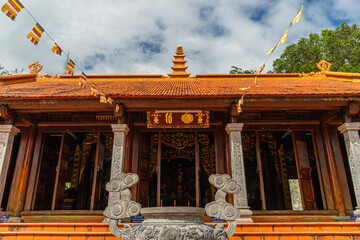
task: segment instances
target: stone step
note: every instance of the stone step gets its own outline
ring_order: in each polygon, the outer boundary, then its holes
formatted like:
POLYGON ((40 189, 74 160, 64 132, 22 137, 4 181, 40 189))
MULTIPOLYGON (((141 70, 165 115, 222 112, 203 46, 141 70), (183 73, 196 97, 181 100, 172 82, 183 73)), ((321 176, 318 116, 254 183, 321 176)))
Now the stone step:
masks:
MULTIPOLYGON (((342 240, 360 240, 360 223, 348 222, 329 222, 307 223, 266 223, 238 224, 236 234, 230 239, 255 240, 342 240)), ((65 240, 119 240, 119 238, 114 237, 109 230, 107 224, 103 223, 2 223, 0 226, 0 240, 54 240, 58 239, 65 240)), ((124 224, 119 224, 121 229, 124 224)))
MULTIPOLYGON (((360 239, 360 232, 277 232, 279 233, 271 232, 236 232, 234 236, 230 239, 255 240, 322 240, 356 240, 360 239)), ((112 240, 120 240, 109 232, 41 232, 0 232, 0 240, 43 240, 47 239, 56 240, 56 239, 63 240, 112 240)))

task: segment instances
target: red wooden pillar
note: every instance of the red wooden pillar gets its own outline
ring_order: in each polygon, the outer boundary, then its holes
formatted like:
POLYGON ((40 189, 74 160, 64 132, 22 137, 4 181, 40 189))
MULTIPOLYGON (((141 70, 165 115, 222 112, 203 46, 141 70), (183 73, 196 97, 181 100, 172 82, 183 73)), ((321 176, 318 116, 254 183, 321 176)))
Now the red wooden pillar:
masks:
POLYGON ((346 211, 343 197, 341 189, 340 179, 338 173, 334 152, 330 137, 328 124, 324 123, 321 123, 321 131, 323 139, 324 147, 329 173, 330 180, 330 184, 332 189, 335 205, 335 208, 339 211, 339 215, 341 216, 345 216, 346 211))
POLYGON ((15 197, 14 199, 13 216, 11 217, 10 218, 8 222, 21 222, 22 220, 20 216, 21 211, 23 211, 25 200, 26 192, 28 184, 34 148, 35 144, 36 126, 31 126, 33 127, 30 127, 26 145, 25 149, 24 158, 22 165, 18 183, 16 187, 15 197))

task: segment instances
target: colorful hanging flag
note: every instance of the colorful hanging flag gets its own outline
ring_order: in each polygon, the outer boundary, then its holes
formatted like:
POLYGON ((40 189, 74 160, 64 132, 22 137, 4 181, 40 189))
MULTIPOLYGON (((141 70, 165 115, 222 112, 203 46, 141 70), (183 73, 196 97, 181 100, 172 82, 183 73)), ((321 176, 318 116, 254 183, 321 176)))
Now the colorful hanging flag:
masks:
POLYGON ((95 96, 95 97, 99 95, 99 92, 97 86, 93 83, 91 86, 91 95, 95 96))
POLYGON ((81 87, 85 88, 85 87, 87 83, 87 78, 86 74, 82 72, 81 76, 80 74, 78 85, 81 87))
POLYGON ((299 10, 297 14, 293 20, 290 24, 290 26, 291 26, 299 21, 300 18, 302 13, 303 8, 303 4, 300 10, 299 10))
POLYGON ((263 70, 265 67, 265 63, 264 65, 260 67, 260 68, 257 72, 257 74, 260 74, 263 70))
POLYGON ((251 87, 246 87, 248 88, 241 88, 238 90, 244 91, 250 88, 251 87))
POLYGON ((276 49, 277 45, 276 45, 266 53, 265 56, 272 52, 276 49))
POLYGON ((119 112, 120 108, 119 104, 116 104, 115 108, 115 112, 119 112))
POLYGON ((109 97, 107 99, 107 103, 111 104, 112 106, 113 102, 113 99, 109 97))
POLYGON ((70 74, 68 75, 73 75, 75 64, 70 58, 65 68, 65 73, 70 74))
POLYGON ((61 56, 62 50, 57 44, 56 42, 52 49, 52 52, 61 56))
POLYGON ((243 105, 244 99, 245 94, 243 94, 241 98, 239 100, 236 106, 237 106, 237 110, 239 114, 240 113, 242 112, 242 107, 241 106, 243 105))
POLYGON ((107 103, 107 99, 105 93, 101 92, 100 95, 100 102, 103 103, 107 103))
POLYGON ((27 35, 27 39, 28 39, 35 45, 37 45, 38 44, 41 37, 44 31, 44 30, 40 25, 39 23, 36 23, 31 32, 27 35))
POLYGON ((255 76, 254 82, 256 87, 259 87, 259 83, 257 79, 257 76, 255 76))
POLYGON ((279 45, 286 42, 288 29, 286 29, 282 37, 281 38, 281 39, 278 44, 279 45))
POLYGON ((1 11, 5 13, 10 19, 15 20, 15 19, 17 15, 24 7, 19 0, 10 0, 2 6, 1 11))

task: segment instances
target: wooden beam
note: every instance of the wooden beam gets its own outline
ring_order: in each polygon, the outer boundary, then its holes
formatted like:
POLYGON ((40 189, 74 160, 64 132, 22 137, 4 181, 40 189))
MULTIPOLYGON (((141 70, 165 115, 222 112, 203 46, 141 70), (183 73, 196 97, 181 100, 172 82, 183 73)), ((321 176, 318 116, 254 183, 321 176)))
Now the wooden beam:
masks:
POLYGON ((199 180, 200 162, 200 155, 198 139, 197 132, 195 132, 195 182, 196 200, 196 207, 200 207, 200 184, 199 180))
POLYGON ((324 114, 322 114, 320 118, 321 122, 328 123, 332 121, 339 116, 339 111, 329 111, 325 112, 324 114))
POLYGON ((37 131, 36 127, 31 127, 29 133, 27 140, 25 151, 24 158, 22 165, 21 172, 19 178, 19 182, 17 186, 16 191, 14 202, 14 204, 13 217, 20 217, 20 213, 24 208, 26 192, 29 181, 30 170, 32 162, 33 155, 35 142, 36 131, 37 131))
POLYGON ((261 154, 260 146, 259 133, 258 131, 255 132, 256 136, 256 151, 257 167, 259 178, 260 191, 261 201, 262 210, 266 210, 266 202, 265 189, 264 184, 262 167, 261 154))
POLYGON ((329 171, 330 178, 330 182, 334 198, 335 206, 335 208, 339 211, 339 215, 341 216, 345 216, 345 208, 344 201, 341 190, 341 186, 337 168, 336 163, 336 161, 330 135, 329 132, 329 128, 328 124, 324 123, 322 124, 321 125, 321 129, 326 157, 327 162, 329 171))

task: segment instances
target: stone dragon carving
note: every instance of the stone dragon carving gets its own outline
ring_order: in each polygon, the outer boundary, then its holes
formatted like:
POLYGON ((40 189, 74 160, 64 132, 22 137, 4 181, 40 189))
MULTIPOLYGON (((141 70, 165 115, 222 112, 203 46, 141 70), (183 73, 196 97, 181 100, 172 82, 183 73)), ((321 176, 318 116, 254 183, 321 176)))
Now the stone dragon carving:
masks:
POLYGON ((104 212, 104 216, 110 219, 109 228, 112 234, 124 240, 186 240, 190 239, 195 240, 224 240, 234 235, 236 228, 236 219, 240 217, 240 211, 232 205, 226 202, 225 199, 227 193, 237 193, 240 189, 238 183, 227 174, 214 174, 209 177, 209 181, 218 189, 214 201, 206 205, 205 210, 207 215, 226 220, 229 227, 225 230, 224 225, 220 224, 216 226, 212 225, 203 224, 201 218, 204 213, 200 208, 196 208, 201 214, 190 216, 180 212, 173 221, 171 216, 167 214, 171 207, 159 208, 166 213, 158 215, 160 210, 153 210, 158 217, 154 216, 150 217, 140 224, 132 225, 125 224, 122 230, 117 226, 120 219, 138 215, 141 209, 141 205, 131 200, 131 193, 128 188, 140 181, 138 175, 131 173, 120 173, 106 185, 106 190, 112 193, 119 193, 119 198, 108 206, 104 212))
POLYGON ((231 204, 226 202, 226 196, 228 193, 233 194, 240 192, 240 187, 238 183, 227 174, 214 174, 209 177, 210 183, 215 186, 218 190, 215 196, 215 201, 212 202, 206 205, 205 208, 206 213, 208 216, 226 220, 228 224, 228 228, 226 230, 226 234, 228 238, 234 235, 236 228, 236 221, 240 216, 240 211, 235 207, 231 204))
POLYGON ((121 197, 107 206, 104 212, 104 216, 110 219, 109 228, 112 234, 123 239, 133 239, 126 237, 121 237, 124 235, 131 236, 131 229, 129 225, 124 225, 123 231, 119 229, 118 224, 119 220, 125 218, 138 215, 141 209, 141 205, 131 200, 131 193, 128 188, 136 184, 139 180, 138 174, 128 173, 124 173, 120 172, 115 178, 113 178, 110 182, 106 184, 106 190, 110 192, 119 192, 121 197))

